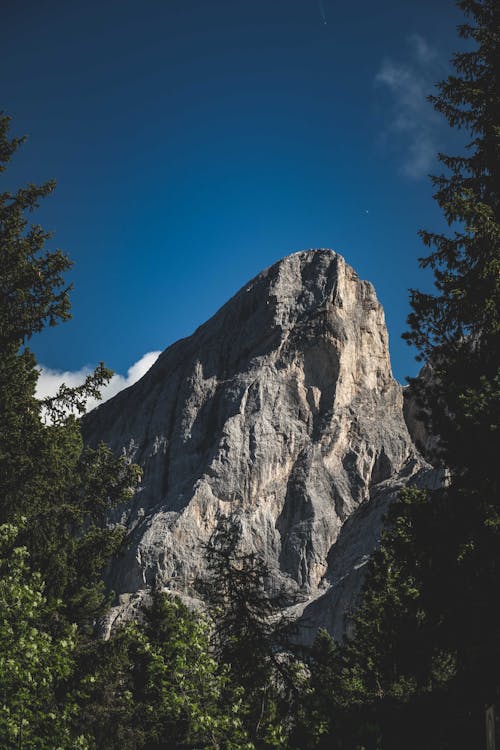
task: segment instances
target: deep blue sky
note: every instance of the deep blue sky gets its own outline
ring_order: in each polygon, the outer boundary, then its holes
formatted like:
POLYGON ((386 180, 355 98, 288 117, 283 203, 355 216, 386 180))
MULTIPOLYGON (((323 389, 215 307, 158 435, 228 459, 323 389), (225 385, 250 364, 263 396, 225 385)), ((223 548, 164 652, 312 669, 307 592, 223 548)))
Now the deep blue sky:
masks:
POLYGON ((0 78, 0 107, 13 116, 13 132, 30 136, 2 181, 2 187, 55 177, 59 187, 36 217, 56 234, 53 245, 65 249, 74 261, 73 321, 41 335, 31 343, 40 361, 51 368, 73 369, 102 360, 121 373, 148 351, 160 349, 188 334, 260 270, 291 251, 326 246, 341 252, 362 277, 373 282, 386 311, 394 373, 401 380, 419 367, 400 338, 408 311, 408 287, 427 283, 416 262, 423 250, 416 233, 419 227, 436 228, 442 224, 426 175, 436 148, 453 151, 453 136, 425 104, 424 95, 445 72, 450 55, 458 47, 455 26, 462 19, 451 0, 362 0, 348 3, 328 0, 46 0, 3 0, 0 78))

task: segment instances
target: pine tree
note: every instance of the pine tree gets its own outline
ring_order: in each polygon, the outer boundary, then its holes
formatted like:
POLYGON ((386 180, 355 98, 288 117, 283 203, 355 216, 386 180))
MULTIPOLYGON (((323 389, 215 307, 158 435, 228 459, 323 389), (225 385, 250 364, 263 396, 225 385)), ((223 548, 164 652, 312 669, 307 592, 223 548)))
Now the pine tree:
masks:
POLYGON ((216 750, 255 750, 244 728, 244 697, 242 689, 232 689, 228 667, 216 661, 210 647, 210 624, 200 613, 191 612, 179 600, 157 592, 149 605, 145 606, 140 623, 131 623, 117 630, 110 641, 97 644, 93 660, 94 666, 81 684, 79 700, 81 704, 80 723, 82 730, 92 733, 97 748, 104 750, 170 750, 193 748, 216 750))
POLYGON ((434 493, 406 490, 388 514, 388 530, 370 564, 359 608, 353 615, 356 636, 339 648, 325 646, 324 639, 316 645, 312 669, 330 676, 329 689, 312 680, 312 706, 324 724, 318 747, 411 748, 461 749, 484 745, 484 708, 500 701, 500 670, 500 495, 498 483, 500 376, 500 7, 495 0, 461 0, 458 4, 468 18, 458 31, 474 47, 454 56, 455 73, 438 85, 438 93, 430 98, 452 127, 465 129, 471 140, 463 156, 438 155, 445 172, 433 178, 436 199, 451 230, 443 233, 421 232, 423 243, 433 251, 419 262, 434 271, 435 294, 412 291, 407 342, 416 346, 420 356, 432 369, 432 377, 413 380, 412 385, 439 441, 441 462, 450 468, 450 485, 434 493))
POLYGON ((242 542, 243 530, 240 517, 236 514, 228 517, 221 516, 206 548, 207 578, 198 584, 207 603, 214 626, 213 646, 219 662, 228 666, 234 689, 243 689, 245 697, 245 726, 256 748, 286 748, 302 683, 299 665, 287 647, 287 622, 281 613, 287 599, 281 592, 273 595, 265 589, 271 575, 265 563, 255 552, 246 551, 242 542))
POLYGON ((500 53, 500 9, 496 0, 463 0, 457 4, 471 20, 459 27, 460 36, 475 43, 474 49, 456 54, 453 59, 456 73, 437 85, 439 94, 429 97, 437 111, 445 116, 452 127, 464 129, 471 138, 464 155, 452 156, 438 154, 446 172, 432 178, 436 191, 434 196, 453 233, 420 232, 424 243, 435 250, 420 260, 421 267, 433 269, 436 294, 426 294, 412 289, 411 304, 413 310, 408 319, 410 330, 403 336, 418 349, 420 358, 433 367, 432 384, 412 383, 431 417, 434 433, 440 436, 444 462, 458 474, 475 473, 478 478, 483 471, 489 477, 497 454, 497 431, 499 412, 500 264, 500 73, 498 60, 500 53))
POLYGON ((434 251, 420 262, 423 267, 432 267, 437 293, 433 295, 412 291, 408 338, 434 370, 430 385, 422 387, 413 383, 440 439, 442 460, 451 470, 451 485, 435 499, 442 511, 435 523, 440 523, 444 541, 447 537, 449 554, 442 562, 442 593, 432 605, 456 650, 464 686, 467 682, 471 706, 481 700, 486 703, 500 700, 500 648, 497 641, 500 630, 499 584, 500 566, 500 489, 498 479, 500 401, 500 8, 495 0, 463 0, 458 3, 468 19, 459 29, 460 35, 473 43, 473 49, 454 55, 455 74, 438 84, 438 94, 430 98, 436 109, 444 115, 452 127, 464 129, 471 139, 464 156, 438 155, 447 172, 432 179, 436 189, 435 198, 453 232, 445 233, 422 232, 423 242, 434 251))
MULTIPOLYGON (((114 456, 104 445, 90 451, 83 446, 78 418, 88 396, 96 396, 111 374, 101 364, 79 389, 62 388, 57 397, 41 402, 34 396, 39 370, 26 342, 36 333, 69 318, 69 289, 63 278, 71 263, 61 251, 47 251, 45 246, 51 235, 39 226, 29 224, 28 216, 53 189, 53 182, 0 193, 0 527, 1 534, 0 595, 2 605, 0 691, 3 719, 0 725, 1 747, 33 748, 86 747, 85 732, 74 730, 78 709, 74 699, 76 687, 86 668, 89 644, 96 620, 103 614, 108 602, 101 576, 106 564, 121 543, 123 530, 106 528, 105 517, 110 508, 129 497, 138 479, 137 468, 114 456)), ((0 116, 0 171, 4 172, 9 161, 24 139, 9 138, 9 117, 0 116)))
POLYGON ((442 504, 425 492, 411 488, 402 492, 399 501, 392 506, 386 519, 388 527, 369 565, 360 603, 350 616, 355 635, 340 645, 334 644, 328 634, 322 632, 315 643, 311 656, 311 692, 305 722, 309 735, 317 739, 310 747, 329 748, 361 747, 367 750, 395 750, 403 746, 408 750, 440 750, 475 746, 480 742, 483 720, 480 694, 467 698, 461 672, 456 643, 443 619, 443 610, 435 605, 445 595, 443 584, 453 584, 450 567, 451 558, 442 534, 453 549, 455 540, 446 535, 442 504))
MULTIPOLYGON (((83 412, 87 398, 96 396, 112 374, 101 364, 82 386, 73 389, 63 386, 56 397, 40 402, 34 395, 39 373, 34 356, 26 346, 29 339, 44 328, 67 320, 70 316, 69 287, 63 279, 72 262, 59 250, 45 250, 50 234, 37 225, 29 224, 28 216, 54 188, 54 181, 40 186, 30 185, 0 195, 0 522, 15 522, 22 515, 28 520, 22 526, 22 541, 29 553, 30 564, 41 573, 46 583, 46 596, 58 601, 64 599, 67 619, 91 629, 106 603, 100 576, 106 562, 121 542, 122 531, 105 529, 104 519, 107 510, 128 497, 138 478, 137 470, 102 446, 95 450, 84 450, 79 423, 75 416, 83 412)), ((3 114, 0 118, 0 172, 4 172, 10 159, 25 138, 9 138, 10 119, 3 114)))

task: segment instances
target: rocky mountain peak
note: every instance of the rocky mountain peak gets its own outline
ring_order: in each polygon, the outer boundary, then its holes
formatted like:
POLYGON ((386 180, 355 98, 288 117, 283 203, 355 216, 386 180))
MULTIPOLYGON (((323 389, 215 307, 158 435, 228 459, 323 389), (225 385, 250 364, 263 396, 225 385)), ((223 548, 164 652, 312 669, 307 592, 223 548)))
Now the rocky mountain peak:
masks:
POLYGON ((360 570, 377 541, 385 508, 400 485, 428 473, 429 469, 412 443, 404 421, 402 390, 391 374, 385 318, 372 285, 361 280, 341 256, 329 250, 310 250, 289 255, 255 277, 193 334, 166 349, 143 379, 85 417, 84 432, 90 444, 102 439, 144 467, 143 482, 132 503, 116 512, 114 521, 126 524, 130 535, 126 553, 115 562, 109 579, 121 598, 116 615, 127 609, 133 596, 153 584, 184 595, 190 594, 190 582, 204 571, 203 543, 209 538, 219 514, 238 513, 244 532, 244 544, 264 557, 271 570, 270 586, 286 588, 302 621, 325 625, 340 638, 345 626, 344 614, 360 586, 360 570))

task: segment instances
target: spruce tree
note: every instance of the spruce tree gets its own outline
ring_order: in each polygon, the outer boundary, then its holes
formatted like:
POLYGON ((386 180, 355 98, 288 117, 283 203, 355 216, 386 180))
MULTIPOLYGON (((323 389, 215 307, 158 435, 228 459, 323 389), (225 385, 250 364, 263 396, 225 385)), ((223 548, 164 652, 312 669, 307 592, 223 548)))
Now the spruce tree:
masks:
POLYGON ((444 172, 432 178, 436 200, 450 229, 445 232, 421 231, 422 242, 433 251, 419 262, 434 273, 435 293, 412 292, 407 338, 430 368, 433 375, 410 382, 439 442, 439 461, 450 469, 449 485, 433 493, 407 489, 388 514, 388 528, 369 566, 359 608, 353 615, 356 636, 338 648, 329 647, 324 634, 315 647, 312 671, 330 675, 329 688, 312 679, 311 707, 312 727, 320 737, 317 747, 412 748, 458 749, 484 746, 485 707, 500 701, 500 493, 498 484, 500 369, 500 9, 497 0, 459 0, 467 20, 458 30, 469 46, 453 58, 455 72, 439 84, 431 101, 452 127, 462 129, 470 139, 463 155, 438 155, 444 172))
MULTIPOLYGON (((109 559, 122 543, 123 531, 106 528, 105 518, 109 508, 129 497, 138 479, 137 468, 114 456, 104 445, 94 450, 84 449, 78 417, 88 396, 96 396, 111 374, 101 364, 79 389, 63 388, 56 398, 40 402, 34 393, 39 372, 35 358, 27 345, 32 335, 69 318, 69 288, 63 278, 71 263, 61 251, 45 249, 51 234, 28 220, 41 199, 52 193, 54 182, 0 192, 0 529, 1 533, 0 588, 2 607, 0 690, 3 716, 0 728, 0 745, 19 748, 86 747, 85 731, 74 729, 78 707, 73 696, 87 662, 88 646, 96 622, 105 611, 108 601, 101 575, 109 559)), ((10 118, 0 115, 0 172, 4 172, 12 156, 25 139, 9 137, 10 118)))
POLYGON ((117 629, 110 641, 97 643, 92 659, 93 667, 80 685, 79 695, 81 732, 91 733, 98 750, 196 750, 256 750, 244 728, 245 698, 242 689, 233 689, 228 667, 217 662, 210 648, 211 629, 207 619, 199 613, 192 612, 177 599, 156 591, 138 623, 130 623, 117 629))
MULTIPOLYGON (((83 385, 73 389, 63 386, 56 397, 41 402, 34 395, 39 372, 35 358, 27 345, 31 337, 45 328, 67 320, 70 316, 69 287, 63 277, 72 264, 62 251, 46 249, 52 234, 28 220, 41 201, 53 191, 55 183, 51 181, 39 186, 31 184, 0 194, 0 522, 15 522, 21 515, 27 519, 22 525, 21 539, 28 551, 30 564, 43 575, 48 599, 64 600, 67 619, 91 630, 106 604, 101 577, 106 562, 121 542, 122 532, 105 528, 105 514, 109 508, 128 497, 138 478, 136 468, 117 458, 103 445, 94 450, 84 449, 77 415, 82 413, 88 396, 99 397, 99 390, 112 374, 101 364, 83 385)), ((9 136, 10 118, 3 114, 0 118, 0 172, 4 172, 10 160, 25 139, 9 136)))
POLYGON ((245 550, 241 518, 237 513, 227 517, 221 515, 206 548, 207 578, 198 583, 213 622, 213 647, 219 663, 227 665, 234 690, 242 689, 245 697, 244 721, 248 734, 257 749, 286 748, 292 727, 302 682, 299 665, 287 646, 287 622, 282 612, 287 600, 282 592, 272 594, 266 589, 270 576, 268 565, 254 552, 245 550))
POLYGON ((451 230, 445 233, 421 232, 422 240, 433 251, 419 263, 433 269, 436 294, 412 291, 407 341, 417 347, 420 357, 430 364, 433 374, 429 384, 412 383, 440 441, 442 462, 451 469, 451 485, 434 499, 442 510, 433 524, 439 523, 448 553, 440 563, 441 591, 432 602, 433 610, 457 655, 459 673, 472 710, 479 711, 479 703, 498 703, 500 696, 500 649, 497 638, 500 631, 499 581, 500 569, 500 490, 498 477, 500 398, 500 5, 494 0, 462 0, 458 4, 467 17, 459 29, 460 36, 472 44, 472 48, 454 55, 455 74, 438 84, 438 93, 430 98, 438 112, 442 113, 452 127, 463 129, 470 139, 464 155, 438 155, 445 172, 432 178, 436 200, 451 230))
POLYGON ((456 73, 438 84, 438 94, 429 97, 436 110, 444 115, 452 127, 465 130, 470 139, 464 154, 453 156, 438 154, 446 172, 431 178, 436 191, 434 196, 452 232, 442 233, 421 231, 424 245, 434 249, 428 256, 420 259, 421 266, 433 270, 436 294, 427 294, 412 289, 408 332, 403 336, 418 349, 420 359, 429 363, 433 371, 432 383, 413 383, 431 419, 434 432, 440 437, 443 461, 458 475, 474 472, 478 479, 483 471, 490 477, 498 446, 496 441, 499 410, 500 263, 500 73, 498 60, 500 55, 500 9, 496 0, 463 0, 458 3, 470 20, 458 28, 462 38, 473 41, 474 48, 454 55, 453 61, 456 73))

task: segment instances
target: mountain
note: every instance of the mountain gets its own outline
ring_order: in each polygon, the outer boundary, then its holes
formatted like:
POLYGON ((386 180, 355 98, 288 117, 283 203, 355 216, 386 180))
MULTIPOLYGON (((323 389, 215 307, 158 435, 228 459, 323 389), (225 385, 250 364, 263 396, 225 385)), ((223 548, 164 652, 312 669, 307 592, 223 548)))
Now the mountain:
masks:
POLYGON ((149 585, 160 586, 189 598, 193 580, 204 571, 203 547, 214 528, 218 514, 237 514, 242 526, 244 545, 262 555, 271 570, 269 589, 286 589, 291 611, 300 619, 301 639, 309 642, 320 624, 341 639, 348 624, 348 613, 362 581, 363 567, 378 540, 386 507, 404 483, 435 483, 435 473, 418 452, 411 439, 404 419, 402 387, 392 377, 384 315, 371 284, 361 280, 340 255, 324 249, 294 253, 260 273, 189 337, 169 346, 141 380, 92 412, 84 419, 84 435, 90 445, 102 440, 143 467, 142 483, 132 502, 116 512, 112 520, 130 530, 126 552, 112 564, 108 581, 120 597, 109 622, 126 617, 149 585))

